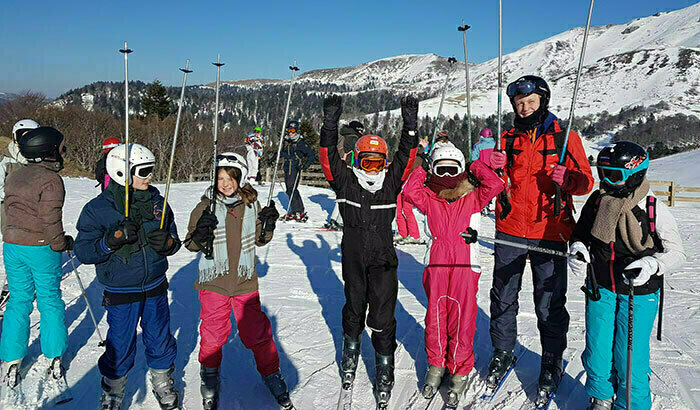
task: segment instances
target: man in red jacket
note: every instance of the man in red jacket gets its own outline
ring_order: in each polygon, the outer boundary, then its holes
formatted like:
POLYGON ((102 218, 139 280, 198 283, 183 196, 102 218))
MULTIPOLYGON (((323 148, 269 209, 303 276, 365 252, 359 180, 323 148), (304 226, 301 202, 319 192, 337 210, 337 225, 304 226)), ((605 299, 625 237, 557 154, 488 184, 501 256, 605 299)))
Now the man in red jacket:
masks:
MULTIPOLYGON (((542 78, 527 75, 508 85, 507 93, 515 112, 514 127, 501 135, 501 151, 494 151, 490 159, 492 169, 503 168, 507 189, 499 198, 496 214, 496 238, 561 251, 567 251, 567 243, 575 225, 571 196, 589 194, 595 182, 579 136, 573 130, 566 143, 565 138, 566 130, 561 127, 555 115, 549 112, 550 89, 542 78), (560 200, 561 210, 557 216, 554 203, 560 200), (561 187, 561 195, 555 195, 555 183, 561 187), (563 164, 559 164, 561 153, 565 151, 563 164)), ((515 361, 513 355, 517 334, 518 295, 528 256, 533 275, 535 307, 542 348, 542 357, 539 388, 548 392, 556 391, 563 371, 562 354, 566 347, 566 336, 569 324, 569 316, 565 307, 567 286, 567 259, 551 256, 496 244, 490 311, 491 315, 490 330, 494 353, 489 369, 488 383, 498 383, 515 361)))

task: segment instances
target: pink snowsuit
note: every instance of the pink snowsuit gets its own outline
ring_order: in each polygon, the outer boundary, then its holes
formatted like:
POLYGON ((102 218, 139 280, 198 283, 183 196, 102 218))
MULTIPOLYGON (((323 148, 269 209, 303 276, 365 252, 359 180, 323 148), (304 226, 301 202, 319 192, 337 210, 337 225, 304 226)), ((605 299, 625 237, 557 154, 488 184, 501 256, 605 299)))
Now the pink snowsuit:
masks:
POLYGON ((421 168, 415 169, 405 184, 403 192, 404 200, 413 204, 426 215, 431 235, 429 261, 424 271, 423 284, 428 300, 428 307, 425 320, 425 342, 428 361, 431 365, 447 368, 451 374, 467 375, 474 367, 473 343, 477 313, 476 297, 481 269, 478 263, 479 247, 475 244, 467 245, 459 234, 471 226, 478 231, 481 211, 491 199, 504 189, 504 182, 480 160, 472 162, 471 171, 481 182, 480 186, 450 203, 425 186, 426 172, 421 168))

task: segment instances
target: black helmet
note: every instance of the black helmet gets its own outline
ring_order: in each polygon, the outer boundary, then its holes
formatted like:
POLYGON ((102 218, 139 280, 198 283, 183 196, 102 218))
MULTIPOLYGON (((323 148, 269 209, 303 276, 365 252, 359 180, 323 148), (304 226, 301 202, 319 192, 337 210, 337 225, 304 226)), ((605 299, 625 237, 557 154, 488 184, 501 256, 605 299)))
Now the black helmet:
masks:
POLYGON ((636 188, 640 186, 645 177, 649 162, 649 156, 644 148, 635 143, 627 141, 621 141, 605 147, 599 153, 597 159, 597 166, 601 187, 607 193, 617 197, 625 197, 633 193, 636 188))
POLYGON ((300 126, 299 121, 295 120, 290 120, 287 125, 287 129, 294 129, 298 131, 300 126))
POLYGON ((51 127, 42 126, 38 128, 28 131, 19 138, 18 143, 20 152, 29 162, 39 162, 43 161, 54 162, 64 162, 60 150, 60 146, 64 139, 63 134, 57 130, 51 127))
POLYGON ((356 120, 352 120, 348 125, 348 127, 354 129, 360 136, 364 135, 364 127, 362 123, 356 120))
POLYGON ((515 96, 520 95, 528 95, 534 93, 539 95, 543 98, 540 105, 544 110, 548 110, 548 106, 551 94, 551 90, 545 80, 540 77, 531 75, 526 75, 509 84, 506 91, 508 97, 510 98, 511 104, 513 104, 515 96))

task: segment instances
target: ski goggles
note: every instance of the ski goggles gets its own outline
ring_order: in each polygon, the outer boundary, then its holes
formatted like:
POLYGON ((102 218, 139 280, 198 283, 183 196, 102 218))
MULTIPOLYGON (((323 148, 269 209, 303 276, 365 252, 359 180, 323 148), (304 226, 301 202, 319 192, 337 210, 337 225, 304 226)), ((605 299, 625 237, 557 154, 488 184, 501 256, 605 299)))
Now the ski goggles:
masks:
POLYGON ((149 177, 153 174, 154 166, 155 165, 151 163, 149 164, 143 164, 134 166, 133 171, 133 175, 142 179, 145 179, 149 177))
POLYGON ((218 154, 216 157, 217 167, 222 166, 235 166, 236 164, 240 164, 246 167, 247 169, 247 164, 241 162, 236 156, 232 155, 222 154, 218 154))
POLYGON ((532 81, 527 80, 523 81, 516 82, 509 84, 507 88, 506 93, 509 98, 513 98, 518 95, 525 95, 533 93, 537 90, 537 84, 532 81))
POLYGON ((450 165, 436 165, 433 169, 433 174, 439 177, 452 176, 452 177, 457 176, 460 172, 460 167, 456 165, 448 164, 450 165))
POLYGON ((600 181, 613 185, 615 185, 626 182, 631 175, 640 171, 648 168, 649 160, 648 155, 642 162, 633 168, 621 168, 598 165, 597 168, 600 181))
POLYGON ((288 128, 287 130, 289 134, 293 134, 296 133, 297 130, 294 128, 288 128))
POLYGON ((382 158, 361 158, 359 161, 359 167, 363 170, 369 172, 374 171, 378 171, 376 172, 382 171, 385 167, 386 163, 386 159, 382 158))

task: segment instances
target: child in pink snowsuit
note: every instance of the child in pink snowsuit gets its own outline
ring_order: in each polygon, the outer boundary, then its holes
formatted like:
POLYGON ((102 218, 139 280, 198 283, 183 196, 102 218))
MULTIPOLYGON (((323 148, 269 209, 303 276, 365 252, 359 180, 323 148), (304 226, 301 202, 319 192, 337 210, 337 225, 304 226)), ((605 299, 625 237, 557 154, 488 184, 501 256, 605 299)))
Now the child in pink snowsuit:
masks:
POLYGON ((423 285, 428 298, 428 307, 425 320, 425 343, 429 366, 423 391, 425 398, 432 398, 439 386, 446 367, 451 374, 448 402, 456 403, 466 387, 466 377, 474 367, 473 342, 476 326, 477 308, 476 297, 481 269, 478 263, 479 248, 476 244, 467 245, 460 234, 470 227, 478 231, 481 209, 504 188, 504 183, 491 169, 480 160, 474 161, 469 169, 481 184, 476 188, 470 184, 465 167, 465 158, 461 151, 452 145, 434 149, 431 159, 432 173, 426 182, 426 170, 418 167, 410 176, 403 189, 404 199, 414 205, 426 215, 431 236, 429 243, 429 260, 424 271, 423 285))

